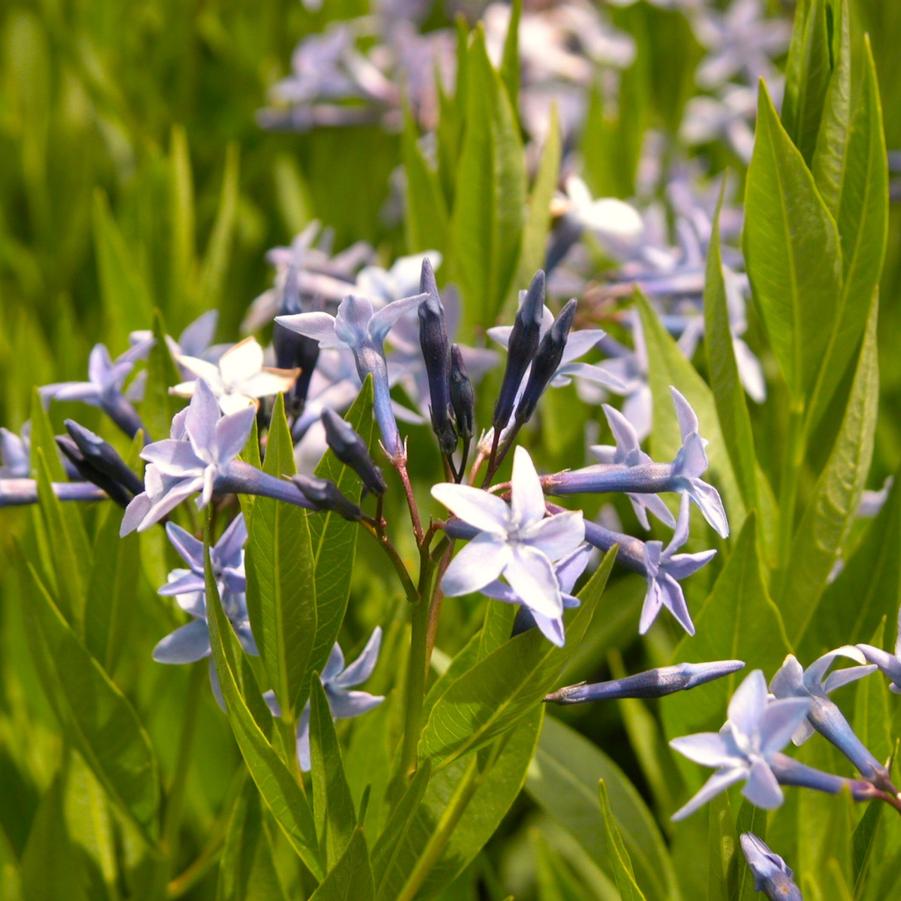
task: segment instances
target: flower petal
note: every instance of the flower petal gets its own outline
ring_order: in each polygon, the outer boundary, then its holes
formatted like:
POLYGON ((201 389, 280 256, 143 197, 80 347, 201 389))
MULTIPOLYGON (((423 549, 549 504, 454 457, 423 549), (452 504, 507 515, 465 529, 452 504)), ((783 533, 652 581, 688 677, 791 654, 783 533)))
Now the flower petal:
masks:
POLYGON ((203 567, 203 543, 180 526, 171 522, 166 524, 166 534, 175 549, 189 567, 195 570, 202 571, 203 567))
POLYGON ((459 596, 477 591, 497 578, 508 564, 511 556, 510 549, 503 540, 487 532, 482 532, 461 549, 451 562, 442 579, 442 588, 447 596, 459 596))
POLYGON ((540 522, 545 516, 546 504, 540 480, 531 458, 525 448, 517 445, 514 455, 511 484, 511 520, 521 528, 540 522))
POLYGON ((214 458, 217 464, 221 466, 231 461, 243 450, 251 431, 256 414, 255 407, 245 407, 220 419, 215 428, 215 447, 214 458))
POLYGON ((431 495, 463 521, 483 531, 499 535, 506 535, 510 517, 510 509, 502 499, 485 491, 470 486, 451 483, 439 483, 431 488, 431 495))
POLYGON ((326 685, 326 690, 332 715, 337 719, 351 718, 367 712, 382 703, 385 698, 360 691, 335 691, 326 685))
POLYGON ((550 561, 555 562, 577 550, 584 541, 585 530, 582 511, 569 511, 550 516, 536 523, 523 532, 522 540, 530 546, 540 551, 547 556, 550 561))
POLYGON ((765 761, 761 759, 755 759, 751 766, 748 782, 742 791, 743 796, 756 806, 765 809, 773 809, 779 807, 783 801, 783 793, 772 771, 765 761))
POLYGON ((684 819, 712 798, 747 776, 747 770, 741 766, 719 771, 713 774, 689 802, 672 815, 671 820, 676 821, 684 819))
POLYGON ((761 752, 765 757, 782 750, 805 719, 810 706, 810 698, 787 698, 789 699, 769 701, 760 719, 759 736, 761 752))
POLYGON ((503 572, 505 578, 522 601, 523 605, 536 612, 549 618, 559 618, 563 609, 562 599, 554 568, 546 555, 535 549, 521 544, 512 546, 512 555, 503 572))
POLYGON ((428 293, 423 293, 393 301, 375 313, 369 321, 369 334, 376 344, 380 345, 391 328, 402 316, 418 309, 419 305, 429 297, 428 293))
POLYGON ((348 665, 336 678, 332 680, 331 684, 344 688, 362 683, 369 679, 377 663, 382 635, 381 627, 376 627, 363 650, 354 662, 348 665))
POLYGON ((762 671, 758 669, 748 674, 733 695, 728 706, 728 719, 738 732, 746 736, 754 735, 759 729, 761 719, 767 705, 768 695, 766 681, 762 671))
POLYGON ((164 637, 153 649, 152 656, 156 662, 171 664, 186 664, 195 662, 209 656, 211 651, 208 624, 203 620, 194 620, 164 637))
POLYGON ((323 312, 311 312, 305 313, 275 317, 275 322, 292 331, 310 338, 319 342, 321 348, 335 348, 343 346, 343 342, 337 337, 335 327, 335 317, 323 312))
POLYGON ((713 732, 703 732, 671 739, 669 746, 697 764, 714 768, 729 767, 736 765, 736 758, 731 753, 719 733, 713 732))
POLYGON ((263 365, 264 360, 263 349, 256 339, 251 336, 236 343, 223 354, 219 361, 219 368, 223 384, 227 386, 239 386, 259 372, 263 365))
POLYGON ((193 396, 185 414, 184 423, 185 431, 196 454, 203 458, 204 454, 209 454, 214 442, 216 424, 220 417, 220 408, 215 396, 208 384, 202 380, 198 380, 193 396))

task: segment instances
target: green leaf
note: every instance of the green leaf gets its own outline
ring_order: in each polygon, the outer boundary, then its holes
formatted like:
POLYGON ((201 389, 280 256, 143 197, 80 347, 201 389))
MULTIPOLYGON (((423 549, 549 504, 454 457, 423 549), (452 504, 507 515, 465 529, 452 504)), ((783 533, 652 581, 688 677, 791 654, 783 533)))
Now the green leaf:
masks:
POLYGON ((801 648, 805 658, 814 658, 827 649, 837 647, 849 640, 858 641, 873 633, 882 618, 893 619, 901 603, 901 469, 895 473, 890 493, 877 517, 869 524, 862 538, 836 579, 826 587, 815 618, 801 648), (854 603, 847 603, 853 597, 854 603))
MULTIPOLYGON (((864 42, 862 87, 856 92, 850 110, 845 109, 850 100, 843 95, 851 88, 841 87, 834 108, 830 107, 814 163, 814 174, 828 208, 837 221, 843 260, 843 286, 834 327, 808 415, 808 432, 819 421, 842 378, 863 334, 869 302, 879 284, 886 249, 889 195, 886 151, 878 84, 869 41, 864 42)), ((844 56, 850 56, 850 49, 844 49, 844 56)), ((837 79, 841 70, 837 70, 833 82, 837 79)))
POLYGON ((526 182, 523 147, 508 96, 488 58, 483 30, 478 27, 472 40, 467 59, 467 95, 465 129, 456 180, 456 192, 450 225, 454 277, 459 282, 464 298, 464 329, 493 322, 510 291, 519 253, 525 206, 526 182))
POLYGON ((601 869, 609 875, 613 872, 612 863, 605 849, 603 817, 597 801, 597 783, 600 778, 606 783, 611 811, 616 818, 634 867, 637 882, 646 896, 653 899, 678 897, 676 878, 662 838, 654 819, 634 787, 618 767, 603 752, 574 730, 552 717, 547 716, 534 761, 530 767, 526 784, 527 791, 544 810, 573 835, 601 869))
POLYGON ((372 865, 377 896, 382 897, 382 882, 394 864, 406 843, 408 835, 425 794, 431 775, 430 763, 426 760, 418 769, 400 799, 392 808, 387 821, 372 851, 372 865))
POLYGON ((147 437, 157 440, 165 439, 170 435, 171 420, 182 404, 179 400, 169 394, 168 388, 179 383, 181 379, 165 338, 166 330, 161 313, 157 309, 153 317, 153 332, 155 341, 147 360, 147 372, 144 396, 141 408, 142 419, 147 429, 147 437))
POLYGON ((226 149, 225 166, 218 209, 212 232, 204 255, 200 275, 200 285, 198 295, 202 300, 204 310, 216 307, 224 294, 225 280, 228 270, 237 221, 237 210, 239 195, 239 151, 236 144, 229 144, 226 149))
POLYGON ((231 812, 219 866, 219 877, 217 889, 217 901, 278 901, 284 897, 276 871, 271 845, 264 825, 259 793, 252 783, 246 782, 231 812))
POLYGON ((437 894, 454 880, 482 850, 521 791, 529 762, 533 757, 543 713, 539 706, 508 733, 486 748, 456 760, 432 775, 423 801, 380 886, 379 901, 395 901, 414 878, 420 887, 415 897, 428 897, 437 894))
MULTIPOLYGON (((303 509, 267 498, 255 499, 246 552, 247 584, 247 601, 251 624, 266 671, 284 715, 292 720, 303 704, 309 684, 311 656, 317 625, 316 590, 313 554, 307 515, 303 509)), ((279 394, 273 409, 263 470, 276 477, 294 473, 293 446, 285 417, 283 396, 279 394)))
POLYGON ((105 325, 104 332, 111 346, 123 346, 127 344, 128 331, 145 328, 152 319, 154 305, 149 285, 132 248, 126 240, 112 216, 105 195, 98 191, 95 196, 93 226, 94 240, 105 325))
POLYGON ((404 221, 407 248, 410 253, 418 253, 430 250, 443 252, 447 245, 448 217, 447 207, 437 171, 430 166, 419 146, 419 134, 410 111, 405 108, 402 138, 403 161, 406 178, 406 203, 404 221))
POLYGON ((721 257, 719 220, 723 194, 722 189, 708 249, 704 292, 705 350, 712 392, 725 446, 728 452, 744 503, 749 510, 757 508, 757 465, 752 428, 744 390, 739 375, 734 353, 721 257))
POLYGON ((500 70, 501 79, 506 89, 511 108, 516 117, 519 106, 520 64, 519 32, 522 9, 522 0, 512 0, 509 20, 503 48, 500 70))
POLYGON ((674 694, 660 707, 669 737, 718 728, 722 724, 728 699, 749 670, 758 668, 769 674, 780 665, 789 648, 781 616, 768 591, 764 580, 755 528, 755 516, 752 512, 745 521, 730 554, 709 595, 695 618, 696 636, 682 638, 673 651, 673 661, 705 661, 721 659, 737 659, 746 661, 746 671, 736 673, 689 692, 674 694))
POLYGON ((170 204, 169 218, 171 225, 169 252, 170 289, 172 298, 184 298, 190 295, 193 284, 195 261, 195 243, 194 192, 188 143, 184 128, 175 125, 171 133, 169 166, 170 170, 170 184, 169 188, 170 204))
POLYGON ((537 173, 529 198, 528 211, 523 231, 522 251, 517 270, 516 285, 527 285, 538 269, 543 268, 551 219, 550 208, 559 177, 562 148, 558 112, 555 104, 551 109, 547 132, 537 173))
POLYGON ((602 778, 599 782, 599 795, 604 831, 604 841, 608 858, 611 862, 615 880, 623 901, 642 901, 645 897, 636 883, 631 861, 616 820, 610 808, 606 783, 602 778))
POLYGON ((357 823, 353 800, 345 777, 340 746, 336 734, 329 703, 320 681, 314 678, 311 683, 310 741, 313 778, 313 805, 317 831, 327 865, 334 866, 353 836, 357 823))
POLYGON ((66 618, 78 634, 83 634, 86 581, 84 565, 91 566, 92 552, 77 505, 70 504, 67 510, 54 493, 45 449, 33 446, 32 451, 38 490, 40 516, 51 553, 44 569, 46 579, 52 586, 66 618))
POLYGON ((827 23, 827 6, 825 0, 812 0, 805 10, 803 4, 799 5, 786 70, 786 81, 782 111, 782 121, 787 132, 809 165, 813 156, 827 92, 831 85, 831 56, 827 23))
POLYGON ((45 691, 67 733, 109 796, 138 828, 146 841, 152 845, 157 829, 157 816, 159 801, 159 780, 156 761, 147 735, 133 707, 86 648, 63 617, 34 568, 28 564, 35 591, 23 604, 28 630, 28 636, 45 691))
POLYGON ((216 669, 230 724, 242 756, 264 802, 299 857, 318 880, 323 873, 313 815, 308 801, 298 781, 299 775, 291 772, 264 735, 242 695, 238 674, 242 655, 236 638, 222 608, 209 560, 207 539, 205 557, 207 611, 213 662, 216 669))
POLYGON ((109 503, 100 514, 100 522, 93 548, 93 565, 90 571, 84 609, 85 645, 109 673, 114 673, 122 652, 127 648, 126 635, 135 610, 135 575, 140 569, 140 537, 135 533, 120 538, 121 509, 109 503))
POLYGON ((698 416, 702 436, 708 441, 707 451, 710 467, 708 480, 721 490, 732 528, 737 528, 744 519, 745 511, 737 481, 720 427, 714 398, 708 386, 680 350, 644 297, 638 294, 637 299, 643 334, 650 362, 649 379, 653 401, 653 417, 654 427, 651 439, 652 452, 655 459, 673 459, 681 446, 681 438, 669 388, 673 385, 685 396, 698 416))
MULTIPOLYGON (((359 526, 331 512, 311 514, 307 517, 315 563, 316 632, 310 657, 310 668, 321 672, 338 637, 347 607, 354 565, 359 526)), ((328 450, 314 471, 317 476, 334 481, 344 495, 355 501, 361 499, 362 483, 354 471, 340 462, 332 451, 328 450)), ((368 377, 353 404, 344 417, 366 443, 371 453, 374 441, 372 411, 372 379, 368 377)))
MULTIPOLYGON (((862 742, 878 760, 884 761, 890 758, 893 748, 894 740, 891 728, 892 721, 887 680, 879 675, 875 678, 866 678, 858 682, 855 691, 853 726, 854 732, 862 742)), ((883 619, 874 633, 865 636, 870 645, 880 648, 885 646, 886 621, 883 619)), ((894 608, 890 620, 892 633, 895 632, 896 621, 894 608)))
POLYGON ((356 829, 343 855, 310 899, 310 901, 372 901, 374 894, 373 880, 368 851, 362 830, 356 829))
POLYGON ((745 201, 744 251, 754 300, 763 320, 771 346, 793 398, 799 404, 816 379, 839 311, 842 263, 837 229, 799 152, 780 123, 765 86, 761 84, 754 152, 748 172, 745 201))
POLYGON ((555 687, 573 647, 578 646, 588 627, 600 600, 615 557, 615 551, 610 551, 579 596, 583 603, 567 623, 565 648, 556 648, 536 628, 517 636, 481 660, 449 686, 432 708, 420 740, 419 755, 444 764, 485 744, 500 735, 531 710, 555 687))
POLYGON ((846 542, 870 468, 878 406, 879 384, 876 332, 878 306, 874 298, 842 423, 826 464, 819 477, 792 542, 789 566, 778 598, 789 639, 797 646, 815 613, 830 573, 846 542))

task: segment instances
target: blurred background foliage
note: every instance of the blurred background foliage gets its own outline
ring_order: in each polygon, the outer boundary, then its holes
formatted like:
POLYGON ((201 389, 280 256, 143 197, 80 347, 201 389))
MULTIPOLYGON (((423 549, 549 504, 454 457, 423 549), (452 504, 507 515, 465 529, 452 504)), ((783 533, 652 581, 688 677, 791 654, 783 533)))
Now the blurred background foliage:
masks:
MULTIPOLYGON (((388 224, 383 214, 390 192, 389 176, 402 158, 401 136, 370 126, 298 134, 263 131, 255 119, 271 84, 285 73, 294 44, 329 21, 363 14, 365 0, 329 0, 314 14, 295 0, 6 0, 0 7, 0 422, 16 428, 29 417, 34 385, 81 376, 89 349, 102 336, 113 350, 124 348, 128 330, 148 327, 157 308, 174 335, 205 309, 220 309, 219 337, 234 336, 249 302, 272 282, 264 251, 289 241, 312 218, 334 228, 336 248, 363 239, 378 247, 386 262, 409 250, 403 224, 388 224)), ((110 863, 99 853, 109 822, 86 823, 84 811, 99 788, 79 757, 58 769, 59 740, 30 661, 17 603, 22 573, 13 563, 12 535, 24 533, 29 511, 5 512, 0 529, 0 862, 14 858, 55 897, 99 898, 110 863), (73 889, 65 877, 69 854, 98 880, 73 889), (42 874, 51 847, 59 866, 42 874)), ((619 114, 602 109, 598 94, 581 140, 587 181, 596 194, 630 197, 643 136, 650 126, 674 131, 691 92, 699 49, 680 15, 641 4, 609 13, 636 40, 637 58, 622 80, 619 114)), ((563 711, 558 718, 604 748, 607 755, 585 742, 580 759, 539 760, 546 773, 560 767, 569 788, 577 786, 588 828, 599 829, 595 787, 598 775, 622 766, 651 802, 664 834, 683 779, 664 746, 661 725, 645 705, 631 702, 563 711)), ((144 551, 141 576, 134 574, 135 628, 115 677, 131 694, 150 732, 167 782, 177 751, 180 711, 187 693, 205 690, 203 669, 154 667, 149 650, 177 621, 153 593, 167 570, 161 532, 154 554, 144 551)), ((608 887, 596 864, 600 848, 582 846, 531 803, 528 788, 475 868, 484 884, 525 895, 567 898, 566 884, 608 887)), ((242 790, 238 756, 224 720, 210 701, 199 708, 197 748, 209 749, 188 782, 181 864, 210 865, 203 842, 210 835, 214 853, 225 838, 221 812, 242 790)), ((570 669, 573 679, 632 670, 668 661, 677 640, 673 631, 658 630, 639 643, 633 637, 643 587, 628 577, 614 582, 604 600, 606 612, 570 669)), ((878 487, 901 458, 901 359, 897 352, 901 321, 901 207, 892 209, 879 327, 882 404, 870 487, 878 487)), ((892 0, 852 0, 859 29, 870 32, 882 92, 887 147, 901 150, 901 82, 896 69, 901 40, 901 4, 892 0)), ((547 460, 563 465, 570 449, 582 446, 586 412, 572 416, 576 395, 564 392, 547 397, 547 460)), ((374 565, 355 569, 355 635, 388 615, 397 594, 374 565)), ((448 604, 444 629, 450 634, 480 620, 483 610, 448 604)), ((698 831, 685 830, 673 853, 681 871, 692 872, 698 831)), ((373 733, 387 727, 378 713, 354 728, 352 741, 364 748, 373 733)), ((755 426, 780 434, 777 409, 752 409, 755 426)), ((695 606, 708 594, 715 573, 701 574, 689 589, 695 606)), ((187 875, 200 878, 190 897, 215 897, 215 883, 200 872, 187 875)), ((736 161, 724 151, 712 154, 714 169, 736 168, 736 161)), ((636 807, 629 834, 641 835, 643 808, 636 807)), ((895 529, 898 501, 879 522, 895 529)), ((382 654, 388 660, 401 628, 399 621, 382 654)), ((658 865, 652 848, 643 865, 651 873, 658 865)), ((88 511, 92 529, 106 513, 88 511)), ((66 409, 52 410, 57 432, 66 409)), ((769 5, 790 15, 790 3, 769 5)), ((276 854, 285 841, 273 831, 276 854)), ((765 469, 768 447, 758 442, 765 469)))

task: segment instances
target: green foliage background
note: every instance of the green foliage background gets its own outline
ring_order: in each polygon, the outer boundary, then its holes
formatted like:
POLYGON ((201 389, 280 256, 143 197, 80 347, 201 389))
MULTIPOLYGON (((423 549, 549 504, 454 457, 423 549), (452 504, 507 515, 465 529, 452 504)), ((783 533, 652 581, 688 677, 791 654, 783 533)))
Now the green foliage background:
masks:
MULTIPOLYGON (((434 172, 417 155, 414 124, 398 135, 364 127, 294 135, 263 132, 254 117, 300 36, 366 10, 363 1, 331 0, 315 15, 293 0, 122 3, 115 0, 7 0, 0 9, 0 422, 15 427, 31 415, 38 446, 47 450, 67 411, 54 408, 49 422, 32 399, 34 385, 79 377, 97 339, 121 349, 130 329, 149 327, 156 309, 173 334, 209 307, 221 310, 220 337, 233 336, 249 301, 270 284, 265 249, 286 242, 313 217, 335 228, 337 246, 368 239, 386 258, 438 246, 467 300, 465 328, 473 339, 495 320, 542 259, 547 201, 554 187, 558 156, 550 142, 536 178, 528 184, 505 72, 489 73, 477 35, 468 52, 470 90, 442 120, 451 167, 434 172), (403 161, 412 187, 404 225, 387 227, 380 213, 389 193, 388 174, 403 161), (521 222, 509 217, 529 199, 521 222)), ((41 510, 3 511, 0 525, 0 890, 12 898, 164 897, 277 898, 297 880, 331 871, 316 897, 366 897, 374 888, 391 898, 415 863, 426 833, 465 768, 464 737, 429 719, 420 751, 442 775, 409 786, 402 805, 389 791, 368 801, 366 843, 354 817, 367 781, 387 778, 391 762, 384 738, 400 734, 399 708, 389 705, 339 732, 344 770, 309 809, 321 819, 324 799, 341 841, 310 853, 306 840, 323 822, 277 818, 248 779, 234 740, 278 781, 282 734, 259 740, 261 711, 244 706, 237 727, 207 697, 205 669, 156 667, 149 651, 177 618, 154 594, 171 564, 161 533, 118 541, 116 510, 66 510, 44 494, 41 510), (180 746, 191 740, 195 749, 186 773, 176 769, 180 746), (412 857, 373 842, 376 825, 412 857), (349 871, 366 884, 335 885, 349 871), (310 872, 297 878, 296 850, 310 872)), ((901 207, 890 207, 877 325, 866 273, 823 264, 824 248, 839 246, 865 270, 880 225, 859 234, 829 190, 827 152, 803 115, 784 110, 782 128, 764 100, 759 121, 767 144, 751 165, 745 250, 759 308, 751 332, 764 357, 772 394, 765 407, 747 410, 731 364, 711 338, 695 372, 642 303, 655 407, 654 456, 664 458, 678 446, 665 391, 676 383, 698 411, 735 530, 718 563, 687 586, 699 636, 689 641, 666 627, 634 640, 642 583, 615 576, 565 660, 525 657, 547 679, 595 678, 679 660, 742 656, 770 674, 790 649, 806 660, 844 641, 892 641, 901 580, 901 478, 877 520, 850 522, 861 488, 879 486, 901 461, 901 306, 901 207), (780 193, 811 210, 798 246, 775 229, 772 201, 780 193), (803 312, 794 326, 773 320, 793 289, 803 312), (836 542, 848 561, 841 578, 827 586, 836 542), (825 329, 830 308, 844 329, 833 345, 825 329)), ((664 738, 720 724, 730 687, 719 685, 657 705, 628 701, 545 717, 523 701, 518 720, 477 722, 490 738, 507 728, 505 743, 493 743, 479 802, 503 822, 467 822, 425 888, 448 899, 481 897, 749 897, 753 887, 734 852, 736 828, 755 828, 788 858, 812 897, 890 897, 901 889, 901 833, 890 813, 796 791, 771 818, 725 798, 676 829, 667 817, 699 782, 699 772, 670 756, 664 738)), ((648 127, 677 128, 698 53, 675 16, 641 4, 613 15, 637 39, 638 61, 625 75, 618 118, 596 105, 582 139, 587 181, 596 192, 629 197, 642 136, 648 127)), ((901 41, 901 5, 883 0, 852 0, 850 73, 872 91, 861 34, 869 31, 888 149, 901 149, 901 84, 895 60, 901 41)), ((376 623, 390 623, 382 660, 403 659, 403 594, 361 542, 343 636, 357 647, 376 623)), ((456 658, 457 692, 468 700, 466 676, 491 699, 504 692, 505 655, 503 614, 447 604, 440 648, 455 655, 484 617, 487 648, 456 658), (501 655, 473 677, 462 666, 501 655)), ((842 699, 862 739, 884 758, 901 732, 901 709, 879 683, 866 681, 842 699)), ((567 466, 591 410, 572 416, 575 395, 549 396, 538 441, 547 466, 567 466)), ((829 86, 800 51, 798 84, 823 106, 829 86)), ((413 467, 427 481, 438 461, 425 432, 413 436, 413 467)), ((708 282, 707 334, 724 334, 720 285, 708 282)), ((844 765, 828 746, 811 742, 800 759, 839 773, 844 765)), ((216 650, 239 695, 246 673, 225 640, 216 650)), ((336 737, 319 715, 313 755, 334 756, 336 737)), ((153 399, 147 422, 168 422, 168 397, 153 399)), ((395 686, 390 664, 377 669, 373 691, 395 686)), ((43 486, 55 476, 50 454, 36 465, 43 486)), ((715 164, 746 177, 739 164, 721 151, 715 164)), ((101 429, 99 413, 78 411, 86 426, 101 429)), ((276 517, 256 504, 252 517, 276 517)))

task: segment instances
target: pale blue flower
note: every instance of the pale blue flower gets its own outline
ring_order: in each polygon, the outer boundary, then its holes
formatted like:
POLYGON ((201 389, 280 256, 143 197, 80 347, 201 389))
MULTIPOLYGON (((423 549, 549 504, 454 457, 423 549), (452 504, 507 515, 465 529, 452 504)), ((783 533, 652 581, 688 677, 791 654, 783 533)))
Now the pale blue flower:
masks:
POLYGON ((514 457, 510 504, 487 491, 464 485, 441 483, 432 488, 432 495, 465 523, 476 530, 475 536, 453 559, 442 580, 442 587, 447 596, 457 596, 479 591, 502 577, 530 611, 549 620, 559 620, 565 605, 554 565, 572 553, 584 542, 585 534, 582 512, 569 511, 547 516, 541 483, 528 452, 517 446, 514 457))
MULTIPOLYGON (((528 628, 537 627, 546 638, 559 647, 564 645, 565 637, 562 613, 555 617, 549 617, 530 609, 529 605, 506 583, 500 579, 496 579, 480 589, 481 593, 491 598, 518 605, 520 609, 516 623, 521 626, 517 631, 524 631, 528 628)), ((585 543, 555 564, 554 569, 561 594, 563 609, 577 608, 580 602, 572 592, 576 582, 587 566, 593 549, 585 543)))
POLYGON ((755 670, 747 676, 730 700, 727 721, 718 733, 699 733, 671 740, 670 746, 696 763, 717 769, 714 774, 691 800, 673 815, 673 821, 685 818, 713 797, 737 782, 746 782, 742 794, 755 806, 770 809, 780 806, 783 800, 783 793, 771 766, 772 759, 787 743, 806 715, 810 704, 809 699, 794 698, 775 701, 769 701, 765 678, 761 670, 755 670))
POLYGON ((683 495, 675 530, 666 548, 660 540, 644 542, 632 536, 610 530, 593 522, 585 522, 585 540, 604 552, 617 545, 617 563, 646 577, 647 589, 642 608, 639 627, 640 634, 646 633, 662 608, 668 609, 691 636, 695 632, 680 583, 708 563, 716 553, 713 549, 695 553, 675 553, 687 541, 689 529, 689 501, 687 495, 683 495))
MULTIPOLYGON (((192 621, 164 637, 153 649, 152 656, 156 662, 170 664, 186 664, 195 662, 211 656, 210 636, 207 619, 207 601, 205 588, 203 543, 179 527, 170 523, 167 527, 167 533, 172 544, 190 568, 172 570, 166 584, 158 590, 161 596, 174 596, 180 608, 192 616, 192 621)), ((240 513, 232 522, 214 547, 210 548, 210 558, 223 610, 247 654, 258 655, 258 650, 251 630, 246 602, 246 582, 244 574, 244 543, 248 537, 243 517, 240 513)), ((215 691, 218 684, 214 672, 210 672, 215 691)))
POLYGON ((143 423, 124 393, 124 385, 136 362, 147 355, 153 342, 152 336, 149 340, 140 340, 113 361, 104 344, 96 344, 90 354, 88 364, 88 381, 55 383, 40 387, 40 394, 43 400, 78 401, 100 407, 130 438, 144 428, 143 423))
POLYGON ((697 69, 696 80, 703 87, 714 87, 738 76, 755 85, 761 77, 769 80, 774 71, 772 58, 780 55, 788 48, 792 25, 780 18, 767 18, 763 0, 734 0, 724 12, 704 7, 694 20, 694 29, 699 41, 708 50, 708 54, 697 69))
POLYGON ((769 901, 802 901, 802 894, 793 880, 794 874, 783 858, 774 852, 758 837, 751 832, 741 833, 740 840, 742 851, 755 880, 755 889, 766 894, 769 901))
MULTIPOLYGON (((382 634, 381 627, 376 627, 362 652, 353 663, 345 665, 344 656, 339 644, 334 645, 320 677, 333 719, 349 719, 365 713, 382 703, 384 697, 352 689, 370 678, 377 664, 382 634)), ((296 736, 296 751, 301 770, 307 773, 311 767, 310 734, 310 705, 308 701, 298 721, 296 736)), ((274 692, 270 691, 263 696, 274 716, 281 716, 281 707, 274 692)))
MULTIPOLYGON (((243 594, 246 590, 246 578, 244 566, 244 548, 247 538, 247 530, 243 515, 239 513, 231 522, 219 540, 210 550, 211 567, 220 595, 230 592, 234 594, 243 594)), ((166 532, 170 542, 187 565, 188 569, 177 569, 170 572, 167 583, 157 591, 161 596, 171 596, 205 590, 204 543, 179 526, 172 522, 166 524, 166 532)))
MULTIPOLYGON (((543 485, 550 494, 563 495, 620 491, 636 495, 652 495, 661 492, 677 492, 691 498, 711 526, 723 539, 729 535, 728 519, 718 491, 701 478, 709 466, 705 448, 707 441, 700 436, 698 419, 689 403, 677 389, 670 387, 682 438, 682 446, 671 464, 661 464, 645 459, 638 448, 637 437, 623 417, 608 415, 608 421, 617 433, 618 446, 611 455, 609 447, 598 447, 597 454, 600 458, 611 461, 573 471, 567 471, 546 478, 543 485)), ((648 508, 664 521, 668 518, 658 505, 639 504, 648 508)), ((642 517, 642 525, 646 524, 646 518, 642 517)))
POLYGON ((599 683, 581 683, 561 688, 545 697, 545 701, 563 704, 571 704, 602 700, 630 698, 656 698, 680 691, 687 690, 733 673, 743 668, 745 664, 739 660, 725 660, 693 664, 684 663, 666 667, 661 667, 640 673, 599 683))
POLYGON ((385 451, 392 457, 403 456, 404 452, 391 402, 390 387, 384 350, 384 339, 394 324, 404 315, 413 312, 426 297, 423 293, 394 301, 376 310, 369 299, 353 295, 343 298, 335 317, 323 312, 303 313, 291 316, 279 316, 276 320, 280 325, 318 341, 322 349, 348 347, 353 353, 359 377, 363 381, 369 373, 373 376, 374 399, 374 416, 379 426, 385 451))
POLYGON ((845 646, 820 657, 805 670, 794 656, 789 654, 771 681, 770 690, 776 698, 800 697, 810 699, 806 722, 802 723, 792 737, 794 743, 799 746, 816 730, 838 748, 857 768, 867 780, 895 794, 887 768, 876 759, 855 734, 851 725, 828 695, 835 690, 871 674, 877 669, 875 665, 862 665, 849 667, 826 674, 838 657, 847 657, 861 664, 867 663, 864 654, 853 646, 845 646))
POLYGON ((896 694, 901 694, 901 608, 899 608, 898 623, 898 633, 893 654, 868 644, 860 644, 856 646, 870 664, 874 664, 890 681, 889 689, 896 694))
POLYGON ((30 423, 26 422, 23 426, 19 435, 5 428, 0 428, 0 479, 28 478, 31 474, 30 449, 30 423))
POLYGON ((243 449, 250 434, 256 411, 248 405, 224 417, 211 390, 202 379, 198 381, 190 404, 173 418, 170 438, 146 446, 140 456, 150 464, 145 468, 144 491, 133 499, 126 510, 120 530, 121 535, 149 528, 185 499, 199 493, 198 503, 201 507, 207 505, 215 492, 259 494, 309 508, 309 504, 295 487, 235 459, 243 449))

